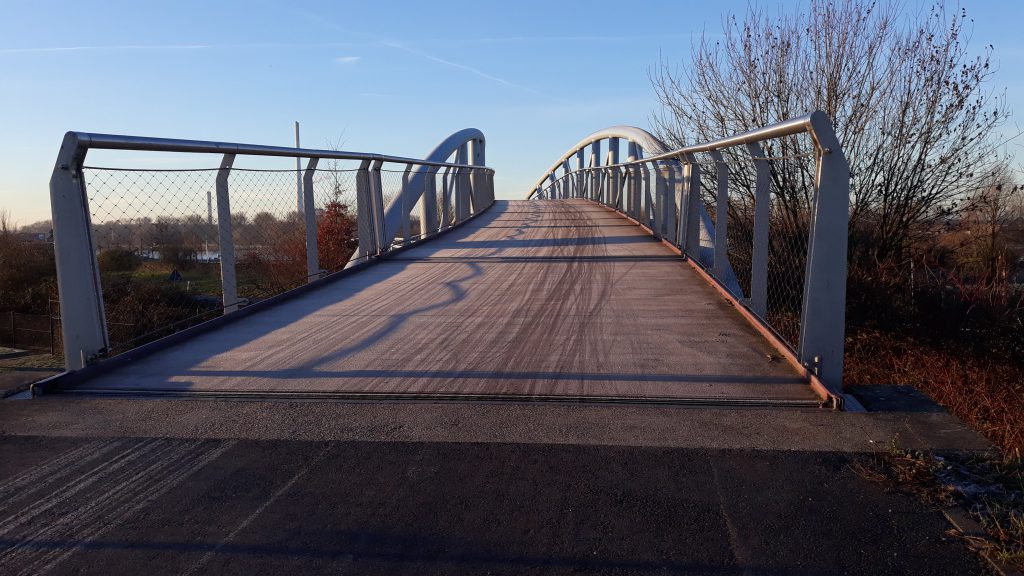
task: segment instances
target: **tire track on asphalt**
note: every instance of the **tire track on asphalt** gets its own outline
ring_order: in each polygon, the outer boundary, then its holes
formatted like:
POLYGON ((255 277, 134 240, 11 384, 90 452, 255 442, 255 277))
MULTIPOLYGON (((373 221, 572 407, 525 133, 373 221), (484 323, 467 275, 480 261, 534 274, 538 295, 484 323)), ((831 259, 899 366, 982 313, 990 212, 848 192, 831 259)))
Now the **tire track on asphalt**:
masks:
POLYGON ((65 559, 111 529, 122 524, 129 517, 182 482, 192 474, 230 449, 236 441, 193 440, 185 442, 178 440, 163 440, 137 468, 111 478, 116 483, 104 492, 91 498, 87 502, 60 516, 59 520, 16 542, 0 556, 0 568, 7 567, 12 574, 43 574, 54 568, 65 559))

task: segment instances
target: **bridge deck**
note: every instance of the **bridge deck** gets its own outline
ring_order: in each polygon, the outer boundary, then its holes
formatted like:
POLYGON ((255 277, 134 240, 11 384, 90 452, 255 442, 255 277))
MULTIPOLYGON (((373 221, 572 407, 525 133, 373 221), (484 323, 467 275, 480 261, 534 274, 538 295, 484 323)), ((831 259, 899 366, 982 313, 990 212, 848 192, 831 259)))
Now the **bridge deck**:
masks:
POLYGON ((587 201, 498 201, 487 213, 453 232, 314 291, 90 380, 83 388, 107 390, 356 394, 493 394, 663 398, 684 400, 813 402, 817 399, 807 384, 770 346, 719 294, 667 248, 618 215, 587 201))

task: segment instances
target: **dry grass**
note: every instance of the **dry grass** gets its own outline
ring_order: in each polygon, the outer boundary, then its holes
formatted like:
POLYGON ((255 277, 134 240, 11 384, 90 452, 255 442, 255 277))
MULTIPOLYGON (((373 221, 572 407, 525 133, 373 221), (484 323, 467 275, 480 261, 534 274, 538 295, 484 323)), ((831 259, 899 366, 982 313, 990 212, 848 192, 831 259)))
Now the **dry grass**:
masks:
POLYGON ((1024 453, 1024 368, 1003 360, 997 350, 985 361, 953 349, 937 349, 911 339, 881 332, 862 329, 851 334, 847 341, 845 382, 850 385, 867 384, 888 384, 911 385, 927 394, 963 421, 979 431, 1000 448, 1007 459, 1019 461, 1024 453))

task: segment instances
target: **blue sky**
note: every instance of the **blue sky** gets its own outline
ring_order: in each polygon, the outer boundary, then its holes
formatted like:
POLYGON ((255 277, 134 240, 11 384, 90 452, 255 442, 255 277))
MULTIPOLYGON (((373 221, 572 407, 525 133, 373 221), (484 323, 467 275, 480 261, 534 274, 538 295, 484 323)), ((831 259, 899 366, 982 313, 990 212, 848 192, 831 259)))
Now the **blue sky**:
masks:
MULTIPOLYGON (((627 13, 622 2, 483 1, 413 2, 142 1, 82 1, 0 0, 0 208, 7 208, 21 225, 49 217, 48 178, 63 132, 70 130, 283 145, 293 145, 292 121, 301 121, 304 145, 317 148, 341 137, 347 150, 422 157, 442 138, 463 127, 480 127, 487 137, 488 164, 496 169, 497 196, 516 199, 571 145, 590 132, 615 124, 646 126, 656 103, 646 72, 660 57, 685 63, 693 36, 719 32, 724 13, 744 10, 748 0, 708 2, 631 2, 627 13)), ((973 45, 994 44, 1000 65, 994 86, 1006 89, 1018 123, 1024 127, 1024 46, 1019 35, 1019 2, 962 2, 975 21, 973 45)))

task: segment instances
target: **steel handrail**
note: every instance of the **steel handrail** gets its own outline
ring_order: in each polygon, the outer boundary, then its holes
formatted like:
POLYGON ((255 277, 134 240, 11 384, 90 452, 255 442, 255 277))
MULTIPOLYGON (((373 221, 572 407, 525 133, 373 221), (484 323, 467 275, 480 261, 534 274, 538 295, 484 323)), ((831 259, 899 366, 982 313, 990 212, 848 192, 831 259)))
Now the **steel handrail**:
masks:
POLYGON ((242 155, 331 159, 344 160, 365 160, 392 163, 410 164, 443 168, 465 168, 493 172, 492 168, 466 164, 448 163, 380 154, 248 144, 224 142, 117 135, 71 131, 65 137, 77 138, 77 148, 193 153, 230 154, 242 155))
MULTIPOLYGON (((692 145, 630 161, 576 169, 573 172, 634 166, 661 160, 675 160, 686 163, 686 155, 723 149, 798 134, 807 133, 811 135, 816 149, 819 153, 830 153, 832 148, 821 144, 822 137, 828 137, 818 133, 814 126, 824 120, 830 127, 831 121, 823 111, 816 111, 795 118, 735 135, 704 143, 692 145)), ((549 180, 549 175, 557 171, 582 148, 592 142, 584 141, 552 165, 531 189, 526 199, 531 199, 539 189, 545 188, 544 183, 549 180)))

